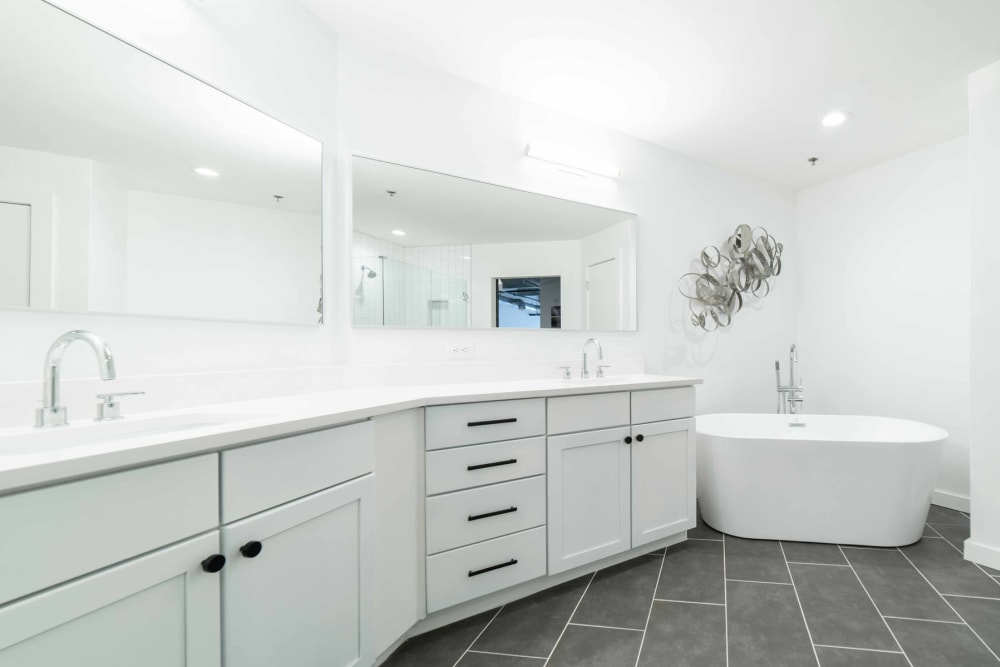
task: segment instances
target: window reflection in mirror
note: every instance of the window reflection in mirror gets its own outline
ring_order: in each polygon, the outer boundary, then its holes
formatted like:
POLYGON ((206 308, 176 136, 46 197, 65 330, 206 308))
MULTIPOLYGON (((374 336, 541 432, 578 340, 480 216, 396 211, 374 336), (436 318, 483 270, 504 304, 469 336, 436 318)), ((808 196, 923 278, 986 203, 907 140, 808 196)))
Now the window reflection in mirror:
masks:
POLYGON ((357 156, 353 160, 353 250, 351 287, 354 326, 372 326, 570 329, 575 330, 636 330, 635 295, 636 220, 632 214, 357 156), (537 316, 521 310, 506 317, 499 315, 497 278, 529 280, 559 279, 558 303, 540 303, 537 316))
POLYGON ((495 317, 494 326, 498 328, 561 328, 561 280, 559 276, 512 278, 494 278, 495 317))

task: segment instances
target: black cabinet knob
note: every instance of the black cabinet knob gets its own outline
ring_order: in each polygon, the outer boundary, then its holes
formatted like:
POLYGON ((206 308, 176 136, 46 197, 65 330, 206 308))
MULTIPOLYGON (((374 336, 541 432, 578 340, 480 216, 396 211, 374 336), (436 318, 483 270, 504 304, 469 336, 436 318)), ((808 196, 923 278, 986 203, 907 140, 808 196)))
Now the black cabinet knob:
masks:
POLYGON ((631 444, 632 442, 632 437, 630 436, 626 436, 624 439, 625 444, 631 444))
POLYGON ((254 540, 247 543, 240 547, 240 553, 247 558, 254 558, 260 554, 262 550, 262 543, 254 540))
POLYGON ((644 440, 644 436, 641 434, 640 434, 636 436, 636 440, 639 442, 641 442, 644 440))
POLYGON ((222 570, 226 562, 226 558, 220 554, 214 554, 201 561, 201 567, 205 572, 216 573, 222 570))

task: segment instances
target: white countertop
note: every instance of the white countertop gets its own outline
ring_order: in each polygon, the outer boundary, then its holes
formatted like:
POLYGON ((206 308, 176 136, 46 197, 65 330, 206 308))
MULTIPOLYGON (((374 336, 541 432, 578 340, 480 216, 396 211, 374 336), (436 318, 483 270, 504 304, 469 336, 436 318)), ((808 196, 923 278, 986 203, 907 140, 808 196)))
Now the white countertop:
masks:
POLYGON ((383 414, 421 407, 457 403, 664 388, 700 384, 699 378, 646 375, 625 375, 586 380, 533 380, 351 389, 202 406, 197 408, 131 415, 120 421, 99 423, 84 419, 66 426, 49 429, 20 428, 0 429, 0 493, 172 459, 213 452, 232 447, 362 420, 383 414), (158 432, 102 440, 92 437, 102 429, 114 429, 118 423, 137 427, 173 417, 189 416, 195 425, 199 416, 225 416, 227 423, 170 430, 152 429, 158 432), (32 439, 57 430, 59 440, 71 439, 70 434, 99 441, 93 444, 45 445, 33 448, 32 439))

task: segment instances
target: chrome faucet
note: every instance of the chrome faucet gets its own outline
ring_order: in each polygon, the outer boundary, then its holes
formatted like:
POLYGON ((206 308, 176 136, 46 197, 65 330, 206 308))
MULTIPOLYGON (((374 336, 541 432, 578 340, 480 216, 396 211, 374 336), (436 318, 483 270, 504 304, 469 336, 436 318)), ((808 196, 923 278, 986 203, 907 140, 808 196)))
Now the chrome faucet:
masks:
POLYGON ((796 384, 796 369, 798 361, 797 346, 793 343, 790 348, 789 361, 789 384, 783 387, 781 383, 780 366, 779 362, 775 361, 776 382, 778 395, 777 413, 796 414, 801 413, 804 400, 804 390, 801 378, 798 379, 798 384, 796 384))
MULTIPOLYGON (((588 347, 592 344, 596 346, 598 355, 598 360, 603 360, 603 353, 602 348, 598 340, 594 338, 588 338, 583 345, 583 360, 581 374, 581 379, 588 379, 590 376, 588 365, 588 347)), ((598 377, 601 377, 601 368, 599 367, 598 377)))
POLYGON ((80 340, 90 345, 96 355, 101 378, 105 380, 112 380, 116 378, 113 356, 109 346, 98 336, 88 331, 74 330, 60 335, 49 349, 45 359, 44 374, 43 407, 36 409, 35 427, 61 426, 68 424, 66 407, 59 405, 59 383, 62 358, 67 347, 75 341, 80 340))

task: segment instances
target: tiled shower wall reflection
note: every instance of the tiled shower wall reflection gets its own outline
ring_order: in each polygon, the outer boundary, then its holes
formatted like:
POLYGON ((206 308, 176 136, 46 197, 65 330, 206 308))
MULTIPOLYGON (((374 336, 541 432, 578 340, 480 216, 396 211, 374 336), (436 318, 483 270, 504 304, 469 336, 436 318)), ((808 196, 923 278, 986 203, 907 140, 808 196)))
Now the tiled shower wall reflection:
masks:
POLYGON ((468 327, 470 319, 468 304, 468 285, 470 277, 470 246, 446 246, 405 248, 355 231, 353 242, 353 275, 357 282, 353 283, 354 325, 380 326, 468 327))

